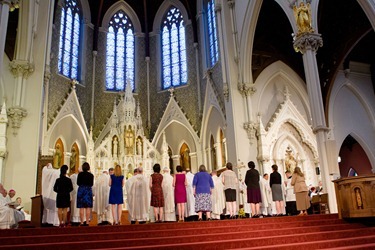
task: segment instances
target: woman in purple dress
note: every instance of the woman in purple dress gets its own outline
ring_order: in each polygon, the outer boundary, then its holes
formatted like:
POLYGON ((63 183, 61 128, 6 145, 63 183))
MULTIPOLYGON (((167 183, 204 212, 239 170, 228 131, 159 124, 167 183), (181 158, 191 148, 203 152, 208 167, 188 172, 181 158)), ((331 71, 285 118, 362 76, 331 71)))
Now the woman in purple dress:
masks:
POLYGON ((121 223, 122 208, 123 200, 123 193, 124 179, 124 175, 122 175, 121 166, 117 165, 116 166, 114 172, 114 174, 110 175, 110 179, 109 183, 110 189, 109 200, 109 204, 111 204, 112 208, 112 212, 114 223, 112 224, 117 225, 121 223))
POLYGON ((176 168, 177 173, 174 176, 173 185, 175 189, 175 202, 177 205, 179 218, 178 222, 183 222, 184 220, 184 215, 185 203, 187 202, 186 187, 187 186, 186 175, 182 172, 182 168, 179 164, 176 168))
POLYGON ((159 223, 162 222, 163 211, 164 203, 164 197, 162 187, 163 176, 160 173, 161 168, 159 164, 154 164, 153 169, 154 173, 151 176, 150 180, 151 198, 151 203, 150 205, 154 207, 155 222, 159 223))

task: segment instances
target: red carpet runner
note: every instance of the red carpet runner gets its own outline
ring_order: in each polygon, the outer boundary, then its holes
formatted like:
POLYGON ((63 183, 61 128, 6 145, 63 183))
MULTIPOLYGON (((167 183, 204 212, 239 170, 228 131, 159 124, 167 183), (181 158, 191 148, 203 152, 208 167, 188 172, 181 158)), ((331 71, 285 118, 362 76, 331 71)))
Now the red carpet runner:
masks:
POLYGON ((203 250, 208 249, 296 249, 300 250, 317 249, 375 249, 375 227, 367 227, 363 224, 346 222, 338 219, 337 213, 330 215, 320 215, 266 218, 256 219, 245 219, 213 221, 135 225, 54 228, 47 228, 4 230, 0 230, 0 249, 50 249, 54 250, 63 249, 193 249, 203 250))

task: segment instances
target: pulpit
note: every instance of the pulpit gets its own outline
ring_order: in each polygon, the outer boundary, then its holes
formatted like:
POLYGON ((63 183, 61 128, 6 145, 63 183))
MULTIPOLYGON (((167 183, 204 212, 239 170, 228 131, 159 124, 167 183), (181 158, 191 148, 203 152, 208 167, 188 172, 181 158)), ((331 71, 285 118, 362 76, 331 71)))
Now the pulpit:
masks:
POLYGON ((375 217, 375 175, 371 175, 369 176, 362 176, 350 177, 334 180, 338 209, 339 218, 358 218, 375 217))
POLYGON ((31 222, 34 227, 41 227, 42 222, 43 210, 43 203, 42 196, 40 195, 36 195, 38 196, 31 197, 32 202, 31 213, 31 222))

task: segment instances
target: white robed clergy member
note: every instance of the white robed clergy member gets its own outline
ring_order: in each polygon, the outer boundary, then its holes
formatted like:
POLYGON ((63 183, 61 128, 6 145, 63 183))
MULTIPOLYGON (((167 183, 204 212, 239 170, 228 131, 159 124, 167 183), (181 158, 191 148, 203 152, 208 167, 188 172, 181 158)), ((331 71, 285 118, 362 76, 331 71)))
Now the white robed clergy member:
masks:
POLYGON ((267 173, 263 175, 263 178, 260 178, 259 185, 260 183, 261 195, 262 200, 261 205, 261 213, 265 216, 271 216, 272 214, 272 192, 268 179, 269 177, 267 173))
MULTIPOLYGON (((245 214, 250 215, 252 211, 251 212, 251 208, 250 203, 247 203, 247 187, 245 183, 243 182, 239 182, 239 191, 240 189, 239 195, 240 205, 244 206, 243 207, 243 210, 245 214)), ((228 213, 229 212, 225 213, 228 214, 228 213)))
POLYGON ((56 206, 56 197, 57 193, 53 191, 53 188, 57 178, 61 175, 59 170, 53 168, 51 163, 49 163, 42 169, 42 196, 44 208, 43 210, 42 223, 46 223, 51 224, 55 226, 59 226, 60 222, 58 216, 58 210, 56 206))
POLYGON ((93 209, 97 214, 98 225, 104 222, 113 223, 113 218, 111 212, 109 201, 109 196, 110 188, 109 183, 110 177, 107 171, 103 171, 99 176, 95 182, 95 184, 93 188, 93 193, 95 194, 94 199, 93 209))
POLYGON ((134 176, 134 180, 130 186, 128 195, 129 211, 131 218, 140 223, 145 223, 149 218, 149 208, 150 200, 148 196, 149 183, 148 183, 147 179, 143 174, 143 170, 140 166, 138 169, 138 175, 134 176))
POLYGON ((212 191, 212 196, 211 194, 212 202, 212 209, 211 218, 214 219, 220 219, 220 215, 222 214, 225 207, 225 201, 224 186, 222 182, 222 178, 219 178, 216 171, 214 171, 211 173, 214 184, 214 188, 212 191))
POLYGON ((164 221, 176 221, 175 201, 174 196, 173 178, 170 174, 170 169, 166 166, 163 170, 163 176, 162 187, 164 199, 164 221))
POLYGON ((2 184, 0 184, 0 229, 8 229, 12 227, 16 222, 15 221, 13 209, 9 207, 8 202, 8 201, 6 198, 7 193, 2 184))
POLYGON ((136 220, 130 216, 133 214, 131 210, 131 208, 129 204, 129 200, 131 195, 130 192, 130 188, 135 180, 138 173, 138 168, 136 168, 135 167, 133 176, 130 177, 125 183, 126 202, 126 206, 128 211, 129 221, 132 223, 130 224, 135 224, 136 222, 136 220))
MULTIPOLYGON (((76 205, 77 197, 77 193, 78 189, 77 180, 78 175, 79 174, 75 173, 70 176, 73 186, 73 190, 71 193, 71 217, 70 219, 71 223, 75 223, 79 224, 80 222, 80 210, 76 205)), ((81 172, 81 165, 79 168, 79 172, 81 172)))
POLYGON ((186 178, 187 184, 186 188, 187 202, 185 208, 185 217, 188 217, 197 215, 197 213, 195 211, 195 199, 193 191, 193 184, 194 174, 191 173, 190 169, 186 169, 186 178))

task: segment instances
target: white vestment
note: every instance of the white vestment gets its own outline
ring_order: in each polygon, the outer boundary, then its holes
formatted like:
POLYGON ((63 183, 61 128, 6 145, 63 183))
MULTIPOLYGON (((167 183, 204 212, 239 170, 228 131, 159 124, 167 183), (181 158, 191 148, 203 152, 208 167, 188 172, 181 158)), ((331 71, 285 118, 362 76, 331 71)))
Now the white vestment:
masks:
POLYGON ((71 194, 71 222, 76 223, 80 223, 80 215, 79 213, 80 209, 76 207, 77 201, 76 203, 77 197, 77 193, 78 189, 77 180, 78 175, 79 174, 75 173, 74 174, 70 176, 73 186, 73 191, 69 194, 71 194))
POLYGON ((15 221, 13 209, 8 206, 8 201, 1 193, 0 195, 0 229, 8 229, 12 227, 16 222, 15 221))
POLYGON ((132 215, 131 209, 129 205, 130 192, 130 188, 132 184, 135 180, 135 177, 137 176, 133 176, 129 178, 125 183, 125 192, 124 192, 126 195, 126 200, 125 200, 127 211, 128 209, 129 221, 135 221, 135 219, 131 217, 131 213, 132 215))
POLYGON ((149 184, 147 180, 143 174, 138 174, 134 177, 134 181, 130 184, 128 196, 129 209, 129 213, 131 218, 136 221, 147 221, 149 216, 149 207, 150 201, 148 196, 149 184))
POLYGON ((296 201, 296 197, 294 192, 294 188, 291 184, 291 178, 287 178, 285 182, 286 182, 285 193, 285 201, 287 202, 292 201, 296 201))
POLYGON ((244 203, 240 205, 243 205, 244 212, 247 214, 251 214, 251 208, 250 203, 247 202, 247 187, 245 183, 243 182, 239 182, 239 187, 240 193, 239 195, 241 196, 240 201, 242 200, 243 202, 244 203))
POLYGON ((187 201, 185 209, 185 217, 193 216, 198 214, 195 211, 195 198, 193 194, 193 184, 194 174, 193 174, 190 172, 189 171, 186 175, 186 179, 187 183, 186 189, 187 201))
POLYGON ((265 215, 272 215, 272 201, 273 203, 272 196, 272 191, 268 181, 265 179, 261 177, 259 182, 260 186, 261 196, 262 200, 261 205, 261 212, 265 215))
POLYGON ((214 188, 212 191, 212 197, 211 195, 212 201, 212 210, 211 217, 214 219, 220 219, 220 215, 222 214, 225 207, 225 201, 224 186, 222 182, 222 178, 218 177, 214 175, 212 177, 214 184, 214 188))
POLYGON ((55 226, 59 226, 60 224, 58 216, 58 210, 56 206, 56 197, 57 193, 53 191, 53 188, 57 178, 59 178, 60 172, 59 170, 55 169, 53 169, 51 164, 46 164, 48 165, 44 167, 42 171, 42 195, 44 208, 43 211, 42 223, 46 223, 51 224, 55 226))
POLYGON ((162 187, 164 199, 164 221, 176 221, 175 202, 174 196, 173 177, 168 173, 164 173, 163 176, 162 187))
POLYGON ((97 213, 97 217, 98 223, 100 223, 104 221, 109 221, 107 222, 113 223, 113 220, 111 211, 111 207, 109 203, 109 195, 110 189, 109 182, 110 178, 109 174, 105 173, 102 173, 97 179, 93 188, 93 193, 95 194, 94 199, 93 207, 93 211, 97 213))

